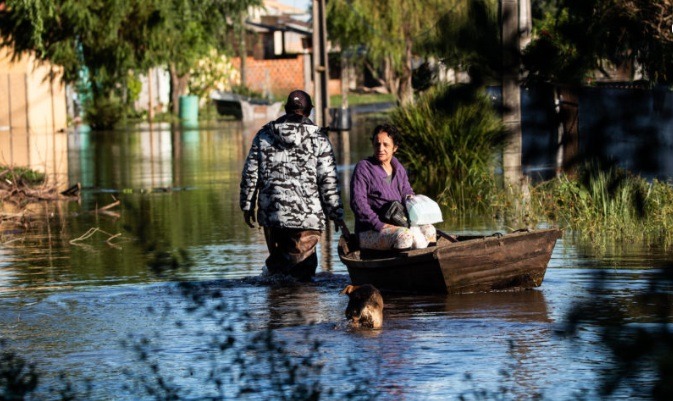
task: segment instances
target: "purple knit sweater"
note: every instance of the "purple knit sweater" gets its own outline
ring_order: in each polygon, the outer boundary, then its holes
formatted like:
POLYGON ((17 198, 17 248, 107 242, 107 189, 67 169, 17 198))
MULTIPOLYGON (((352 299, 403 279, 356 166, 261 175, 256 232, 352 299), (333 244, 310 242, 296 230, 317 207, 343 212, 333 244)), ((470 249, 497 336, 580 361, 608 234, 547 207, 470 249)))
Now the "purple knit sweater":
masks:
POLYGON ((357 163, 352 176, 350 186, 350 205, 355 217, 355 233, 371 230, 380 231, 385 224, 379 219, 378 214, 384 205, 391 201, 396 200, 402 202, 406 195, 414 195, 405 169, 395 157, 392 158, 393 174, 391 182, 387 182, 387 174, 375 158, 371 157, 357 163))

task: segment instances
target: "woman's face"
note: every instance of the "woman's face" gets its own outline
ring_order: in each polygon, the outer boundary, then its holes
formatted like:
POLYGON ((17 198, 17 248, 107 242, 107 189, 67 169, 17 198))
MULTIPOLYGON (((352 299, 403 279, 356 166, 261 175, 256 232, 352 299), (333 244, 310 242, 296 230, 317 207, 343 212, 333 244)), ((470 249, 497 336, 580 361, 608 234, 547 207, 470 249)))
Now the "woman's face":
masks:
POLYGON ((398 147, 394 144, 392 139, 386 131, 378 133, 372 140, 373 150, 373 156, 382 164, 388 164, 391 160, 398 147))

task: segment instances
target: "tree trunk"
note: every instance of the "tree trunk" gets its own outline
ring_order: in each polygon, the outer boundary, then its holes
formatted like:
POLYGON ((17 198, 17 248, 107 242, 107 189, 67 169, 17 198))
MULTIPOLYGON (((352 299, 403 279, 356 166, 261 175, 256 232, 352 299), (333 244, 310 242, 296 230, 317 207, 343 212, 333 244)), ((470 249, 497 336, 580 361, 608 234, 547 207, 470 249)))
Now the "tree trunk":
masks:
POLYGON ((181 76, 178 73, 177 68, 174 63, 169 63, 169 70, 171 85, 170 91, 171 97, 171 109, 173 114, 177 116, 179 113, 179 98, 186 94, 188 85, 189 78, 189 74, 185 74, 181 76))
POLYGON ((373 79, 377 82, 379 86, 382 86, 391 93, 390 91, 390 87, 387 81, 387 70, 385 67, 387 61, 384 59, 384 69, 385 69, 383 78, 379 75, 378 70, 371 63, 364 59, 364 65, 366 69, 370 72, 373 79))
POLYGON ((402 73, 399 78, 398 94, 398 98, 402 106, 410 105, 414 103, 412 79, 412 47, 413 43, 411 38, 407 38, 405 48, 405 60, 402 73))
POLYGON ((399 94, 399 90, 400 84, 399 75, 395 74, 392 62, 388 56, 384 60, 384 79, 385 85, 390 94, 395 94, 397 97, 399 94))

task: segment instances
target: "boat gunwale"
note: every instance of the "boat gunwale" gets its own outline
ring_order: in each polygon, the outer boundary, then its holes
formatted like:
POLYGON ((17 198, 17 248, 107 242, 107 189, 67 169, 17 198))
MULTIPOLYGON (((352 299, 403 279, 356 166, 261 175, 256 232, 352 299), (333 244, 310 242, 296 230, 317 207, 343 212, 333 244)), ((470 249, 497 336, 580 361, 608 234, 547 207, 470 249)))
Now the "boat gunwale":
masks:
POLYGON ((344 253, 340 242, 345 241, 344 236, 340 237, 338 250, 339 256, 343 263, 348 267, 347 261, 355 265, 359 268, 366 267, 373 268, 381 268, 384 266, 367 266, 365 265, 378 264, 389 265, 398 261, 419 260, 431 260, 425 256, 432 253, 432 259, 439 260, 438 252, 448 249, 457 250, 472 246, 479 241, 483 243, 501 241, 510 241, 516 238, 533 234, 549 234, 556 233, 555 240, 562 237, 562 231, 557 228, 547 228, 549 229, 518 231, 499 235, 496 233, 489 236, 479 236, 461 241, 455 242, 451 242, 441 237, 437 244, 431 247, 400 252, 394 255, 377 258, 366 258, 364 259, 360 257, 360 250, 344 253), (352 256, 357 253, 358 256, 352 256))

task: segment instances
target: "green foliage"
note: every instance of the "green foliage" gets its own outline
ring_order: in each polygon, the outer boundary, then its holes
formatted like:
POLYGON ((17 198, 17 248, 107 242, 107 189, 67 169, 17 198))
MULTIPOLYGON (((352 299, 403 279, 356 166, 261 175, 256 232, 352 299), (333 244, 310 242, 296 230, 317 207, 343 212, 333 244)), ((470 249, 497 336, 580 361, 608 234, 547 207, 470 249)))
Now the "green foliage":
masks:
POLYGON ((564 175, 535 187, 531 192, 531 204, 535 213, 547 220, 561 225, 588 238, 598 240, 609 238, 616 241, 644 241, 644 243, 670 245, 673 241, 671 230, 673 226, 673 187, 668 183, 655 180, 648 182, 643 178, 615 168, 601 170, 593 164, 584 168, 577 177, 564 175))
POLYGON ((434 55, 440 58, 445 65, 468 72, 475 83, 487 81, 499 80, 502 63, 502 49, 498 8, 499 2, 492 0, 475 0, 471 1, 456 2, 451 11, 440 16, 436 25, 437 29, 430 32, 420 44, 425 53, 434 55))
POLYGON ((124 118, 125 112, 125 107, 120 99, 113 97, 108 98, 96 98, 92 101, 88 102, 84 105, 85 111, 85 120, 93 130, 111 130, 124 118))
POLYGON ((536 27, 537 36, 524 51, 522 57, 525 66, 529 73, 527 80, 532 83, 537 81, 573 84, 580 84, 585 81, 589 73, 598 67, 598 49, 592 49, 594 38, 579 36, 577 30, 587 30, 586 21, 578 20, 577 16, 572 16, 567 8, 560 8, 553 14, 548 12, 536 27))
POLYGON ((616 66, 627 65, 637 62, 643 68, 649 80, 655 83, 668 84, 673 82, 673 58, 671 54, 673 47, 673 38, 670 33, 673 14, 673 3, 666 0, 593 0, 589 1, 561 0, 553 7, 546 6, 543 20, 535 26, 536 37, 524 51, 523 60, 525 67, 529 72, 528 80, 573 84, 582 84, 596 71, 604 71, 604 64, 609 63, 616 66))
POLYGON ((215 90, 224 91, 231 91, 233 86, 240 82, 240 73, 233 65, 230 58, 223 54, 220 54, 215 48, 211 48, 208 54, 198 60, 192 67, 190 71, 189 89, 190 93, 197 96, 201 99, 208 99, 211 91, 215 90))
POLYGON ((451 12, 459 1, 383 0, 336 0, 327 3, 327 29, 331 41, 348 50, 352 58, 364 58, 377 68, 372 68, 373 73, 380 66, 385 65, 383 79, 391 92, 404 104, 413 100, 411 80, 412 76, 412 62, 417 55, 422 54, 422 49, 418 46, 438 27, 438 17, 451 12))
MULTIPOLYGON (((121 97, 123 85, 130 70, 145 71, 149 68, 172 63, 179 74, 186 74, 194 61, 207 53, 211 46, 218 46, 226 31, 230 28, 229 20, 238 21, 233 16, 246 12, 248 6, 260 4, 261 0, 187 0, 160 1, 156 0, 59 0, 55 1, 35 0, 7 0, 5 10, 0 13, 0 34, 3 44, 10 46, 17 56, 31 50, 41 59, 63 67, 63 81, 70 83, 79 82, 82 71, 86 72, 96 113, 87 117, 89 121, 94 121, 98 116, 107 117, 100 109, 113 96, 121 97)), ((109 120, 93 123, 93 126, 109 127, 109 120)))
POLYGON ((0 342, 0 400, 23 400, 26 396, 34 391, 38 383, 38 375, 34 366, 30 364, 14 352, 5 348, 4 342, 0 342))
POLYGON ((261 92, 255 91, 246 86, 242 85, 236 85, 232 87, 232 92, 241 96, 254 99, 264 99, 265 97, 261 92))
MULTIPOLYGON (((364 94, 350 93, 348 95, 348 102, 350 106, 354 106, 367 104, 386 103, 395 103, 395 96, 390 94, 368 93, 364 94)), ((330 105, 333 107, 341 107, 342 101, 342 95, 332 95, 330 98, 330 105)))
POLYGON ((139 99, 140 94, 142 90, 142 82, 136 74, 130 73, 127 77, 126 83, 127 93, 126 99, 128 104, 132 104, 139 99))
POLYGON ((37 185, 45 183, 45 174, 34 170, 23 167, 9 167, 0 165, 0 177, 5 180, 8 180, 14 183, 21 183, 29 185, 37 185))
POLYGON ((499 116, 492 106, 491 101, 483 91, 470 86, 446 86, 433 89, 420 96, 415 105, 399 108, 393 111, 392 120, 403 133, 399 149, 397 153, 409 172, 415 192, 427 194, 453 209, 478 211, 488 209, 496 192, 496 182, 493 172, 493 162, 505 136, 505 129, 499 116))

